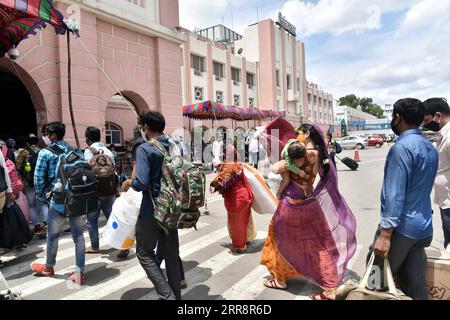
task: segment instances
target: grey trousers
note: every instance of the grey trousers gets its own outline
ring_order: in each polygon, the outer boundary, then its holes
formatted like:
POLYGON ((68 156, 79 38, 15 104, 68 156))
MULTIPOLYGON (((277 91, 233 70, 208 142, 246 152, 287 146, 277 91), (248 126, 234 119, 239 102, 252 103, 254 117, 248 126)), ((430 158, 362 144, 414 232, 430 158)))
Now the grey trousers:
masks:
MULTIPOLYGON (((394 231, 391 240, 391 245, 388 257, 393 275, 399 280, 401 290, 408 296, 416 300, 428 300, 425 287, 425 275, 427 259, 425 251, 425 248, 430 246, 432 241, 432 237, 416 240, 405 237, 394 231)), ((383 259, 378 257, 375 260, 375 265, 378 265, 382 271, 383 269, 383 259)), ((373 252, 373 244, 369 250, 368 260, 373 252)), ((375 240, 377 239, 380 232, 380 228, 376 233, 375 240)))
POLYGON ((141 265, 154 286, 161 300, 181 300, 181 279, 179 265, 179 239, 177 230, 171 230, 168 236, 160 227, 154 217, 150 216, 144 216, 140 215, 137 222, 136 229, 136 239, 137 257, 141 265), (167 276, 167 280, 159 266, 154 250, 158 243, 161 254, 165 257, 167 276))

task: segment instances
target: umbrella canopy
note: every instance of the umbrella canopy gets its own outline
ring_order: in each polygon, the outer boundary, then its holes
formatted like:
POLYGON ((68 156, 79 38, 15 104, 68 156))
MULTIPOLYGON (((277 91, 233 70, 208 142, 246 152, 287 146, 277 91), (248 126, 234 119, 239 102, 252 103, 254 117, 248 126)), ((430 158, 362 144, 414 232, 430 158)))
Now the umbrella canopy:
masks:
POLYGON ((183 106, 183 116, 193 119, 202 120, 215 120, 232 119, 238 121, 258 120, 267 119, 271 119, 280 117, 284 117, 285 112, 277 112, 270 110, 260 110, 256 108, 244 108, 233 106, 226 106, 214 101, 209 100, 200 103, 183 106))
POLYGON ((30 34, 35 35, 37 30, 44 27, 45 29, 47 23, 51 24, 55 29, 56 33, 61 34, 65 34, 67 27, 63 20, 63 15, 54 6, 53 0, 0 0, 0 58, 11 48, 18 45, 23 39, 27 38, 30 34))
POLYGON ((183 106, 183 116, 194 119, 201 120, 220 120, 230 118, 231 113, 233 112, 231 108, 223 105, 214 101, 209 100, 200 103, 183 106))

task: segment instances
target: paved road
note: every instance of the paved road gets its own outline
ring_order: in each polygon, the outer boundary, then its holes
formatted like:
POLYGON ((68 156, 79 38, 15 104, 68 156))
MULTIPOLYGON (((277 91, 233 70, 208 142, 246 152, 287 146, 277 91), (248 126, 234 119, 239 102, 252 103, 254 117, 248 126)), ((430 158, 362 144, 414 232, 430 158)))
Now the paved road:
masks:
MULTIPOLYGON (((208 208, 210 214, 201 218, 198 230, 180 231, 181 255, 184 262, 189 289, 183 290, 183 299, 249 299, 308 299, 308 294, 320 291, 315 285, 304 279, 295 279, 288 282, 290 288, 286 291, 267 290, 262 284, 263 278, 268 275, 267 270, 258 263, 267 232, 267 227, 271 217, 253 214, 258 236, 249 249, 249 254, 238 256, 229 255, 228 250, 230 242, 226 228, 226 214, 221 197, 209 194, 208 208)), ((30 263, 45 258, 45 243, 41 241, 33 241, 26 250, 21 252, 12 252, 1 258, 6 262, 2 271, 12 288, 22 292, 24 299, 157 299, 156 294, 135 256, 134 251, 126 261, 117 260, 116 251, 104 246, 102 254, 86 256, 87 274, 87 285, 81 288, 74 288, 65 281, 65 277, 73 269, 74 259, 73 242, 68 234, 60 240, 55 279, 33 277, 30 268, 30 263)), ((353 172, 338 162, 340 188, 356 217, 358 224, 357 232, 358 248, 356 255, 351 261, 347 277, 359 278, 364 271, 364 260, 379 220, 380 195, 385 160, 389 147, 379 149, 360 150, 361 162, 359 171, 353 172)), ((435 215, 435 238, 433 245, 443 247, 440 217, 435 215)), ((340 155, 353 157, 353 151, 345 151, 340 155)), ((208 181, 213 176, 209 174, 208 181)))

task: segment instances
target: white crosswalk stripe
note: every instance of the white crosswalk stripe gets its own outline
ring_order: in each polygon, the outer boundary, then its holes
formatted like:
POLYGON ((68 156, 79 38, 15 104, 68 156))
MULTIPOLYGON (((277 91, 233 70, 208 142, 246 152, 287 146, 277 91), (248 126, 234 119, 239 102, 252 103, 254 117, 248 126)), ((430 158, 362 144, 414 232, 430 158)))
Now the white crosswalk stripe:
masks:
MULTIPOLYGON (((47 289, 51 287, 65 282, 67 280, 56 277, 52 278, 43 277, 35 279, 14 287, 11 289, 14 291, 20 292, 24 298, 25 297, 47 289)), ((98 268, 97 264, 103 263, 108 264, 115 263, 111 260, 109 258, 104 256, 100 256, 90 260, 85 261, 87 262, 85 269, 86 273, 90 272, 98 268)), ((58 275, 62 276, 73 271, 74 267, 72 266, 59 271, 54 275, 58 275)), ((187 230, 180 230, 179 235, 182 236, 191 232, 195 232, 194 228, 187 230)), ((199 229, 207 226, 208 224, 199 223, 197 227, 199 229)), ((72 250, 72 256, 74 256, 74 249, 70 249, 72 250)), ((131 251, 134 253, 134 249, 131 251)))
MULTIPOLYGON (((4 255, 2 255, 2 260, 5 262, 11 261, 17 259, 21 257, 37 251, 45 251, 46 247, 45 239, 44 241, 43 239, 44 243, 36 243, 19 252, 15 251, 13 251, 4 255)), ((62 246, 68 243, 73 243, 73 238, 69 235, 65 238, 62 234, 61 237, 59 241, 59 246, 62 246)), ((106 227, 104 226, 100 228, 99 229, 99 234, 103 232, 104 231, 106 227)), ((88 235, 88 231, 85 231, 84 234, 85 239, 86 239, 88 235)))
MULTIPOLYGON (((198 285, 202 283, 210 278, 214 276, 245 256, 246 255, 231 255, 228 249, 222 251, 218 254, 200 264, 195 268, 186 273, 185 275, 188 284, 188 288, 182 291, 182 295, 186 294, 192 290, 198 285), (208 269, 209 276, 198 272, 198 269, 208 269)), ((267 237, 267 232, 262 232, 258 232, 255 240, 264 239, 267 237)), ((154 291, 148 295, 141 298, 142 299, 153 299, 157 297, 156 293, 154 291)))
MULTIPOLYGON (((63 300, 83 300, 100 299, 108 295, 112 292, 119 290, 130 284, 146 277, 146 275, 140 264, 128 270, 116 277, 112 279, 95 286, 79 290, 75 293, 63 298, 63 300)), ((188 242, 180 247, 180 256, 182 259, 214 243, 227 236, 227 227, 215 231, 199 239, 188 242)))
MULTIPOLYGON (((30 270, 30 263, 31 262, 27 261, 19 264, 14 264, 11 266, 3 268, 2 271, 3 275, 7 278, 11 277, 15 274, 21 273, 30 270)), ((58 251, 57 257, 57 261, 59 261, 67 259, 74 255, 75 250, 75 246, 72 246, 64 250, 58 251)), ((45 263, 45 252, 46 244, 39 246, 43 250, 42 254, 44 256, 34 262, 41 263, 45 263)), ((60 246, 67 243, 73 243, 72 237, 69 239, 61 239, 58 245, 60 246)), ((84 232, 84 236, 86 244, 89 240, 88 232, 84 232)), ((105 227, 99 229, 100 234, 104 231, 105 227)), ((27 254, 34 252, 32 251, 27 254)))
POLYGON ((262 293, 265 288, 262 283, 264 276, 268 275, 267 267, 260 265, 254 269, 245 277, 236 283, 221 295, 226 300, 249 300, 254 299, 262 293))

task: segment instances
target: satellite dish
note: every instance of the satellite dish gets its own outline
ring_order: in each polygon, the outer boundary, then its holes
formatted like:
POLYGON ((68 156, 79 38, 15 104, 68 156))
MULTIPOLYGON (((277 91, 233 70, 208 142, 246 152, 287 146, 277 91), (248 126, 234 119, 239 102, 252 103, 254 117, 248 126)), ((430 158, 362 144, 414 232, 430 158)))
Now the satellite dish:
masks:
POLYGON ((243 53, 243 49, 241 47, 238 51, 238 53, 239 55, 243 53))

